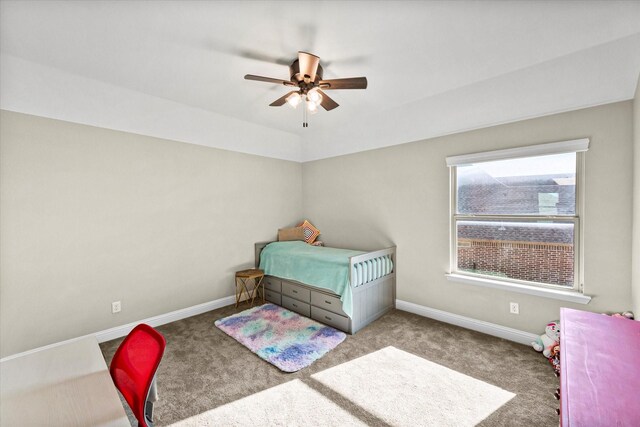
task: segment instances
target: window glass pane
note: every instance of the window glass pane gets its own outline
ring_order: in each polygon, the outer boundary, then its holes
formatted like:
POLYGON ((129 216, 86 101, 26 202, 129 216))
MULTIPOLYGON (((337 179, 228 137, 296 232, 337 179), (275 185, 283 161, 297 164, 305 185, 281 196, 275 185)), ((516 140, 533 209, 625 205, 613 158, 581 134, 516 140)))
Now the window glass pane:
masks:
POLYGON ((457 213, 462 214, 513 215, 575 215, 576 153, 562 154, 485 162, 457 167, 457 213))
POLYGON ((457 234, 457 267, 458 271, 571 287, 574 281, 574 223, 546 222, 472 221, 460 220, 456 222, 457 234))

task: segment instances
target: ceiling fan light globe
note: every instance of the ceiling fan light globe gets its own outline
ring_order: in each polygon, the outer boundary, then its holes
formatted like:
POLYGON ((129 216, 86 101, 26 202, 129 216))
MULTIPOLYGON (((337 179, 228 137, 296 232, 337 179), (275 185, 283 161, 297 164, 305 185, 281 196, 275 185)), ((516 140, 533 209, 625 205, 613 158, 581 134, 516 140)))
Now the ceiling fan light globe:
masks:
POLYGON ((299 105, 302 100, 300 94, 296 93, 292 93, 291 95, 286 98, 287 103, 294 108, 295 108, 299 105))
POLYGON ((318 105, 322 102, 323 97, 322 96, 318 91, 314 89, 309 92, 307 98, 312 102, 318 105))
POLYGON ((307 103, 307 108, 310 113, 314 113, 317 112, 318 108, 318 104, 315 103, 315 102, 308 100, 307 103))

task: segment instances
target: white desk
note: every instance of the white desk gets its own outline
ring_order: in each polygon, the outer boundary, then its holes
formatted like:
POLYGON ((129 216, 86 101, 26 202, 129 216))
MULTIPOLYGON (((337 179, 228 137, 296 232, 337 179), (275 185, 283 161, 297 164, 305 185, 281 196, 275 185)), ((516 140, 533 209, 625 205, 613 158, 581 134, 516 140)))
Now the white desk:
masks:
POLYGON ((130 426, 118 395, 95 337, 87 337, 67 344, 1 362, 0 367, 0 426, 130 426))

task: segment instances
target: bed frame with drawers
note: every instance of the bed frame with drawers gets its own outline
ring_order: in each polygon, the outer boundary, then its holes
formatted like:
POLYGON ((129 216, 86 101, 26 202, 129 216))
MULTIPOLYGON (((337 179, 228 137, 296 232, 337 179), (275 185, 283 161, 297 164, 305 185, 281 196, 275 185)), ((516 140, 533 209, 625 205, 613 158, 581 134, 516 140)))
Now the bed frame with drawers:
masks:
MULTIPOLYGON (((396 246, 367 253, 349 258, 350 264, 350 278, 349 282, 352 290, 353 316, 349 317, 343 310, 340 296, 326 289, 288 279, 266 275, 263 280, 265 288, 265 299, 293 311, 348 333, 353 334, 389 311, 395 308, 396 288, 396 246), (373 280, 354 286, 358 282, 353 276, 356 270, 354 265, 382 257, 390 257, 393 263, 393 270, 388 274, 373 280)), ((271 242, 261 242, 255 244, 255 264, 258 269, 262 249, 271 242)))

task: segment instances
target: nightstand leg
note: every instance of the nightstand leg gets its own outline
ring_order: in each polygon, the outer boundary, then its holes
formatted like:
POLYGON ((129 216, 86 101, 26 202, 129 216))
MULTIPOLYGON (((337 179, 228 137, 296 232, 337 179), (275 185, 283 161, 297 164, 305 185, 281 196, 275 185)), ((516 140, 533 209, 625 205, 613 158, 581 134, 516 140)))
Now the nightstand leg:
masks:
POLYGON ((262 299, 262 304, 265 304, 266 300, 265 299, 265 293, 263 280, 264 276, 261 276, 259 279, 257 286, 261 293, 262 299))
POLYGON ((250 299, 250 296, 248 290, 246 286, 246 281, 241 278, 236 278, 236 292, 237 290, 236 297, 236 302, 235 307, 238 307, 239 304, 243 294, 244 293, 246 297, 246 301, 250 299))

